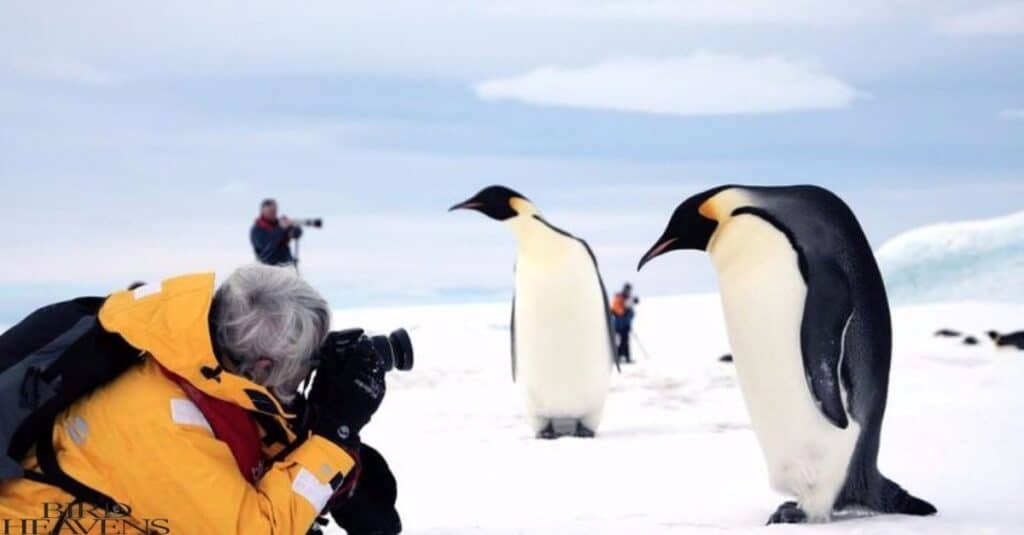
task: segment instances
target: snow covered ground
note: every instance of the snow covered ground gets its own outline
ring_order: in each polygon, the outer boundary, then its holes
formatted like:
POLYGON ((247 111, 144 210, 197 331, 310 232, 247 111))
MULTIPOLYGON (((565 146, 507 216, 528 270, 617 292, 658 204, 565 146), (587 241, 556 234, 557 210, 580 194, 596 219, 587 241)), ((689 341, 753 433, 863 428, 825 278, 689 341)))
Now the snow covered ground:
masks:
POLYGON ((728 349, 717 295, 695 295, 644 300, 638 312, 637 330, 650 355, 615 376, 599 438, 535 441, 523 420, 519 395, 509 377, 508 304, 441 306, 394 309, 340 310, 335 327, 359 325, 383 331, 400 326, 409 327, 418 353, 414 372, 391 374, 389 395, 364 437, 385 453, 399 479, 399 506, 408 533, 444 534, 513 533, 599 534, 722 533, 1024 533, 1024 462, 1024 353, 1000 352, 987 343, 970 348, 957 340, 933 338, 932 333, 942 326, 981 333, 990 328, 1009 330, 1024 328, 1024 305, 966 303, 908 307, 895 310, 895 347, 891 389, 880 462, 883 472, 915 494, 934 503, 941 513, 931 519, 894 516, 846 519, 828 525, 763 527, 766 518, 784 498, 770 491, 761 456, 747 418, 732 366, 716 361, 728 349))

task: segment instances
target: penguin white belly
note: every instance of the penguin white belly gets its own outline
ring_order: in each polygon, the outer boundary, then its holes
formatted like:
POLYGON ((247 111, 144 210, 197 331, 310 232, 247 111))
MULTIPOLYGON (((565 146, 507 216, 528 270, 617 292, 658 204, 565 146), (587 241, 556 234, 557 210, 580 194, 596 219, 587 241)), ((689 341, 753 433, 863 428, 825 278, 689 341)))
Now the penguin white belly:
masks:
POLYGON ((516 271, 515 334, 517 379, 526 399, 527 410, 535 427, 546 425, 543 420, 553 418, 578 418, 592 430, 596 430, 608 390, 612 360, 604 298, 599 280, 591 259, 582 244, 574 241, 564 253, 556 256, 548 255, 538 261, 519 255, 516 271))
POLYGON ((806 287, 798 267, 797 255, 785 235, 765 221, 753 215, 737 215, 715 233, 709 248, 718 276, 728 335, 740 384, 753 427, 765 457, 772 487, 778 491, 796 496, 801 507, 814 520, 827 519, 845 480, 848 466, 860 431, 860 425, 851 418, 847 429, 840 429, 831 424, 821 412, 809 389, 803 365, 800 336, 806 287))

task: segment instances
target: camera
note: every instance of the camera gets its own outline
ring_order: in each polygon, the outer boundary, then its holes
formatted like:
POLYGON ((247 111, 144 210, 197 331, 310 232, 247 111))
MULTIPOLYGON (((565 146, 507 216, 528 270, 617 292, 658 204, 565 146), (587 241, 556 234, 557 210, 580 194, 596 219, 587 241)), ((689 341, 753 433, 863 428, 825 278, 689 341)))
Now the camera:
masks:
POLYGON ((332 331, 320 351, 320 359, 331 358, 346 359, 349 351, 365 341, 369 342, 373 349, 382 360, 386 371, 398 370, 407 371, 413 369, 414 359, 413 348, 409 334, 405 329, 400 328, 387 335, 368 336, 362 328, 354 328, 337 331, 332 331))
POLYGON ((295 218, 291 220, 292 224, 296 226, 301 226, 317 228, 322 228, 322 218, 295 218))

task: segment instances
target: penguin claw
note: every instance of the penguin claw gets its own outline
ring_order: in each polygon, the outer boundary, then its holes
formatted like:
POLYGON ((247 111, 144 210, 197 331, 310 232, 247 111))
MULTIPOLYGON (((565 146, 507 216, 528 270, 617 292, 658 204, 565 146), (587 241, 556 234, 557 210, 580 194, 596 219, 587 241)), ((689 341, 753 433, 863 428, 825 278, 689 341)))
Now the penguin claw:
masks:
POLYGON ((537 432, 536 437, 537 439, 552 440, 558 438, 558 436, 553 427, 553 424, 549 422, 547 426, 543 429, 537 432))
POLYGON ((767 525, 778 524, 794 524, 805 523, 807 520, 807 514, 800 508, 796 502, 788 501, 779 506, 775 513, 774 512, 768 520, 767 525))
POLYGON ((593 438, 597 435, 594 431, 586 427, 582 423, 578 422, 574 434, 575 437, 584 438, 593 438))

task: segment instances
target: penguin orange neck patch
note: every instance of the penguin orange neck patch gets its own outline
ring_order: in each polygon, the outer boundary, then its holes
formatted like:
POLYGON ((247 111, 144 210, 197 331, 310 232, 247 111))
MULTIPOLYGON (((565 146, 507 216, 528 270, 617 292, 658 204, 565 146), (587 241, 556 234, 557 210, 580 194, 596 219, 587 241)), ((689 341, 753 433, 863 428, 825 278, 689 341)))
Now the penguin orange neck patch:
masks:
POLYGON ((529 202, 522 198, 514 197, 509 200, 510 207, 519 215, 523 215, 528 216, 537 213, 536 208, 529 202))
POLYGON ((737 188, 730 188, 721 191, 705 201, 698 207, 698 213, 707 218, 720 223, 725 223, 730 217, 735 209, 753 204, 751 195, 747 191, 737 188))
POLYGON ((717 206, 715 200, 715 196, 700 205, 698 209, 698 213, 703 216, 714 221, 718 221, 718 213, 717 206))

